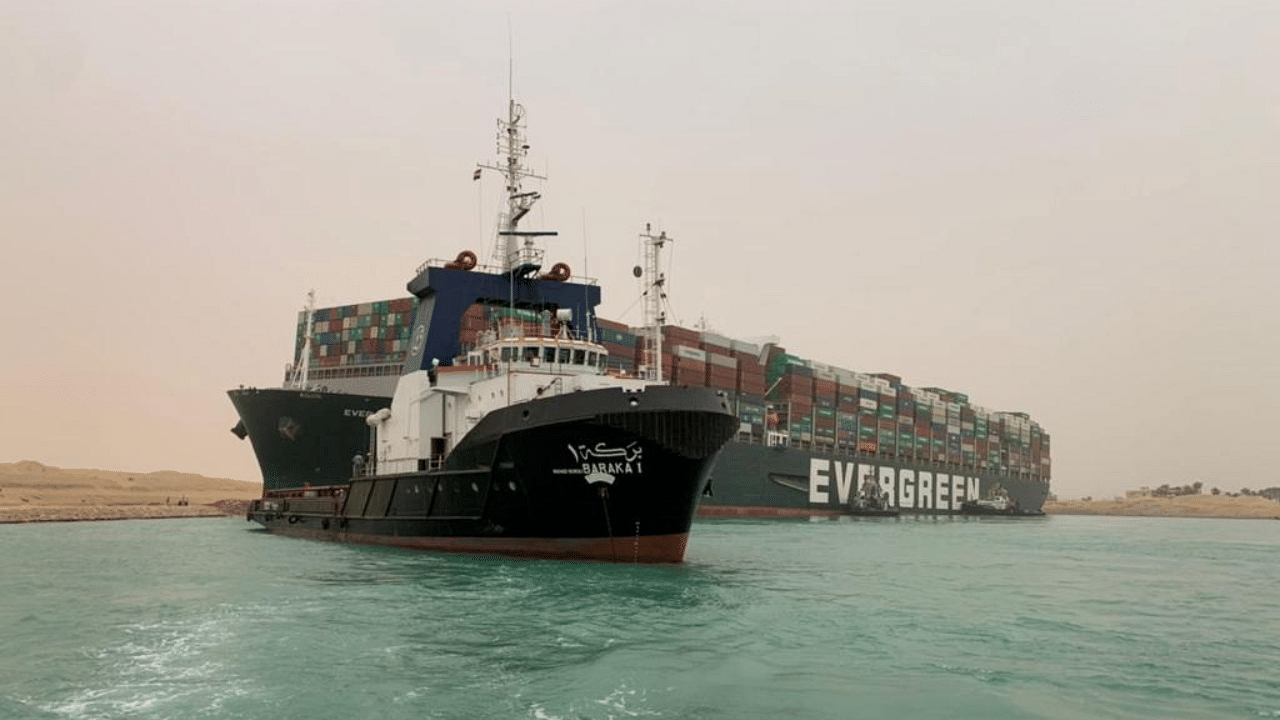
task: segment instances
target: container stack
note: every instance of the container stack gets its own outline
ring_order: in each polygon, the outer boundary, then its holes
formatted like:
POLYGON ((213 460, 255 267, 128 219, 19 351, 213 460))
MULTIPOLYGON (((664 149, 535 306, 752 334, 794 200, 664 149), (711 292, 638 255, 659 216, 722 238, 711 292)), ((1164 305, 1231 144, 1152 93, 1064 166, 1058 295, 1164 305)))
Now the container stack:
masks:
POLYGON ((693 347, 682 345, 677 345, 672 348, 672 366, 669 378, 674 385, 702 386, 706 383, 708 361, 706 351, 693 347))
MULTIPOLYGON (((800 358, 771 343, 762 346, 709 332, 668 325, 662 327, 663 377, 674 384, 712 387, 724 393, 739 416, 741 437, 762 441, 768 429, 786 432, 792 445, 827 453, 916 460, 959 468, 1025 475, 1047 481, 1051 470, 1049 435, 1025 413, 994 411, 972 404, 966 394, 936 387, 910 388, 894 374, 857 372, 800 358)), ((312 362, 314 377, 342 377, 400 373, 418 301, 411 297, 316 310, 312 362)), ((599 319, 599 339, 609 353, 609 370, 634 375, 645 362, 641 329, 599 319)), ((545 318, 524 309, 471 307, 463 317, 460 339, 465 347, 475 345, 484 330, 500 323, 535 331, 545 318)), ((301 352, 305 313, 299 319, 295 356, 301 352)))
POLYGON ((738 393, 738 360, 733 354, 731 341, 727 338, 710 332, 701 332, 699 346, 706 354, 706 376, 704 380, 705 385, 725 392, 731 395, 738 393))
POLYGON ((836 432, 836 445, 838 450, 852 452, 856 452, 858 448, 859 404, 859 387, 857 374, 846 371, 837 371, 836 432))
POLYGON ((600 341, 608 353, 607 369, 627 375, 634 375, 636 370, 637 350, 640 338, 625 325, 610 320, 598 319, 598 325, 600 332, 600 341))
POLYGON ((736 391, 741 396, 759 402, 763 401, 768 385, 766 378, 766 367, 761 361, 762 349, 754 344, 734 340, 730 350, 730 355, 737 360, 738 374, 736 391))
POLYGON ((900 386, 897 401, 897 456, 905 458, 916 458, 916 441, 914 429, 916 406, 915 397, 908 388, 900 386))
POLYGON ((770 348, 766 368, 766 379, 768 386, 765 401, 774 408, 777 419, 776 429, 790 434, 792 438, 811 443, 814 437, 814 372, 809 362, 786 353, 776 346, 770 348))
POLYGON ((884 374, 873 375, 871 382, 876 386, 877 400, 877 436, 879 453, 884 456, 894 456, 898 454, 897 431, 897 387, 892 383, 897 377, 884 374))
MULTIPOLYGON (((319 309, 315 310, 310 362, 312 379, 319 380, 334 377, 398 374, 404 359, 417 302, 416 298, 409 297, 319 309)), ((306 311, 300 313, 295 338, 295 362, 300 361, 307 324, 306 311)))
POLYGON ((814 417, 814 439, 816 444, 827 451, 835 448, 837 432, 836 407, 838 400, 838 390, 839 384, 834 370, 828 367, 814 368, 813 393, 814 417))
MULTIPOLYGON (((459 338, 463 351, 474 348, 480 341, 481 333, 493 326, 490 317, 490 313, 483 304, 472 304, 462 316, 460 324, 460 334, 459 338)), ((537 322, 537 317, 532 318, 525 318, 526 322, 537 322)))

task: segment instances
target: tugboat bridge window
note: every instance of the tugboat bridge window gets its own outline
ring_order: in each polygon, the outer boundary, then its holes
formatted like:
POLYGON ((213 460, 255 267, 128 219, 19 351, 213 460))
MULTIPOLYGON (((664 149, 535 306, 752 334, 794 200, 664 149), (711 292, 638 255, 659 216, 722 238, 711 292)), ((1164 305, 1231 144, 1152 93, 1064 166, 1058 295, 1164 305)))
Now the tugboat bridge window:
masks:
POLYGON ((556 358, 556 348, 549 346, 544 348, 543 361, 549 364, 555 362, 556 358))
POLYGON ((584 364, 585 355, 585 351, 580 349, 574 349, 574 364, 579 365, 584 364))
POLYGON ((562 364, 567 364, 571 362, 571 349, 567 348, 559 348, 559 357, 558 362, 562 364))

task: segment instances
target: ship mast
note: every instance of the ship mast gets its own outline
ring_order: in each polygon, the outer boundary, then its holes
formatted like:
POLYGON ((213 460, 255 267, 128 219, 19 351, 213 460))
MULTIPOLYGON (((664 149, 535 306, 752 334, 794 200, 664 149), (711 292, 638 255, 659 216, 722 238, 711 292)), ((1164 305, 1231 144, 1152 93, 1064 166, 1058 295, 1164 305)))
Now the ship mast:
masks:
POLYGON ((524 133, 525 108, 514 100, 509 89, 509 105, 507 118, 497 120, 497 140, 498 162, 478 163, 478 168, 494 170, 504 175, 507 199, 505 211, 500 215, 500 227, 494 253, 496 263, 505 273, 527 265, 537 269, 541 267, 544 252, 533 244, 536 237, 557 235, 556 231, 523 231, 518 228, 519 223, 541 197, 540 192, 523 190, 523 181, 529 178, 545 180, 545 176, 537 174, 524 164, 530 146, 524 133))
POLYGON ((315 292, 313 288, 308 292, 306 310, 307 321, 304 333, 300 359, 292 366, 284 387, 291 389, 306 390, 309 382, 309 361, 311 353, 315 311, 315 292))
POLYGON ((640 235, 645 244, 645 263, 644 274, 648 279, 648 285, 644 291, 645 307, 643 323, 645 327, 643 338, 643 373, 645 379, 661 383, 663 379, 662 374, 662 327, 666 318, 663 306, 666 299, 665 284, 665 274, 660 271, 660 253, 665 243, 674 241, 663 231, 656 236, 651 233, 651 226, 647 222, 645 232, 640 235))

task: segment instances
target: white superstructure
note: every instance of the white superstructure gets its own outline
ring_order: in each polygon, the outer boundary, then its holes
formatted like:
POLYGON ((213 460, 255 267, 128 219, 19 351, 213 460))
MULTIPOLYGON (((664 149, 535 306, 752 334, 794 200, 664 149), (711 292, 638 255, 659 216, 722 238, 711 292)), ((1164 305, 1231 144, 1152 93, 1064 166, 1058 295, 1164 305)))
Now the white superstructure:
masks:
POLYGON ((572 337, 564 329, 556 335, 526 335, 517 327, 505 327, 501 337, 490 337, 457 365, 408 373, 400 378, 390 407, 367 418, 374 431, 374 471, 380 475, 438 469, 450 451, 490 412, 514 404, 567 393, 611 387, 636 391, 656 383, 638 378, 606 374, 607 351, 600 344, 572 337))

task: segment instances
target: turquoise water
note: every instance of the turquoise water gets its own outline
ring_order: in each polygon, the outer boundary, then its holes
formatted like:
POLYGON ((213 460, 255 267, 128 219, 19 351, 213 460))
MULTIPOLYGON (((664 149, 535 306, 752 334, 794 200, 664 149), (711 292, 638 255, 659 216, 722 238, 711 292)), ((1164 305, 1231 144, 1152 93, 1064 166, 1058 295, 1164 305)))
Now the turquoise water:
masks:
POLYGON ((821 521, 698 520, 685 565, 658 567, 505 560, 330 544, 269 536, 237 518, 0 526, 0 622, 5 644, 0 666, 0 718, 534 718, 1280 718, 1280 521, 1057 517, 1045 519, 926 519, 821 521))

